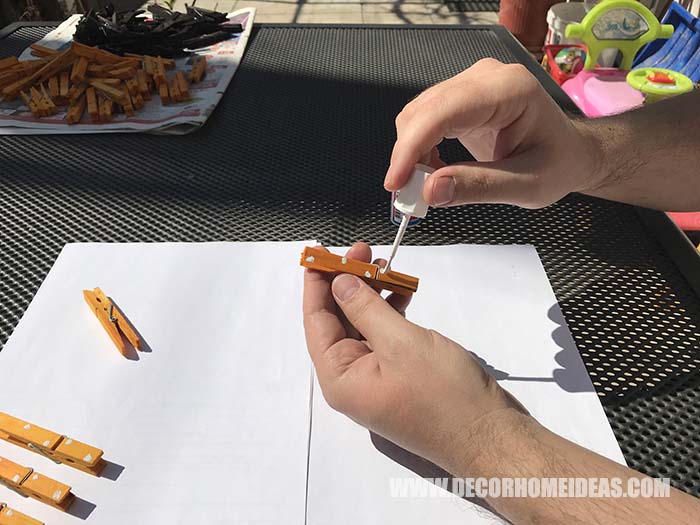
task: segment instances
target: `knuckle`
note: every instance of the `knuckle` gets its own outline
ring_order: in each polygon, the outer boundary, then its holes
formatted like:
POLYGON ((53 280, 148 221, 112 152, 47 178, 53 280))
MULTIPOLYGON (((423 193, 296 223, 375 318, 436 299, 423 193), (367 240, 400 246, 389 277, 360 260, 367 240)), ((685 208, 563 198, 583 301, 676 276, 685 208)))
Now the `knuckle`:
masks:
POLYGON ((510 64, 504 64, 503 70, 509 72, 507 73, 513 76, 524 77, 529 77, 530 75, 526 67, 521 64, 517 63, 512 63, 510 64))
POLYGON ((531 92, 538 89, 539 85, 538 81, 536 79, 524 65, 520 64, 509 64, 505 66, 508 70, 508 74, 512 79, 519 86, 527 92, 531 92))
POLYGON ((395 126, 397 130, 399 130, 407 120, 407 107, 405 107, 395 118, 395 126))
POLYGON ((491 57, 487 57, 479 60, 471 67, 474 68, 480 68, 487 67, 491 69, 501 67, 505 65, 503 63, 491 57))
POLYGON ((407 104, 395 118, 395 124, 397 129, 398 129, 408 124, 415 115, 417 103, 413 101, 407 104))

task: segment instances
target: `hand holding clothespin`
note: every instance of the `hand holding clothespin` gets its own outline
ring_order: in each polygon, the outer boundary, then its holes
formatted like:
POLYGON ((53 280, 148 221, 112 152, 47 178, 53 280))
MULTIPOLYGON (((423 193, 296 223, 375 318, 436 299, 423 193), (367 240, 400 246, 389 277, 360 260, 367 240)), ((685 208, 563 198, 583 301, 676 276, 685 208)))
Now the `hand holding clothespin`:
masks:
POLYGON ((88 290, 83 291, 84 298, 93 311, 104 328, 122 355, 127 356, 127 348, 124 340, 124 336, 136 350, 141 350, 141 341, 135 330, 123 314, 112 301, 100 288, 96 288, 92 291, 88 290))

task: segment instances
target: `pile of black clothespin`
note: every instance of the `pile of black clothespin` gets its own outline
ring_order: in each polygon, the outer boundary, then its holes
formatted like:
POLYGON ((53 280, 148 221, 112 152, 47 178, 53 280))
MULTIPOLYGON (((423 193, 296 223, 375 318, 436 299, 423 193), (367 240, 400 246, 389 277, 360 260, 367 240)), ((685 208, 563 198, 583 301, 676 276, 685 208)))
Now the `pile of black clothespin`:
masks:
POLYGON ((88 11, 77 25, 73 39, 80 43, 97 47, 121 55, 128 53, 167 57, 182 55, 186 49, 195 49, 212 45, 243 31, 241 24, 228 23, 227 14, 194 6, 187 6, 185 13, 175 12, 155 4, 148 6, 151 17, 140 16, 146 11, 140 10, 117 12, 112 4, 108 4, 104 9, 88 11))

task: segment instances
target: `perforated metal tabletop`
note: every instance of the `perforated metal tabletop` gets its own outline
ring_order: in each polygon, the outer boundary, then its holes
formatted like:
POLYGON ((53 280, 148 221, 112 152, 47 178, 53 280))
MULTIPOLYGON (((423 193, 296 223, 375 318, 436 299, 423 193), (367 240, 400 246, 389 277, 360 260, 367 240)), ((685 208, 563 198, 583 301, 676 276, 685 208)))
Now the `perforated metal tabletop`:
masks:
MULTIPOLYGON (((568 100, 502 28, 420 27, 261 26, 255 29, 241 67, 205 128, 183 138, 125 134, 81 136, 0 136, 0 344, 4 344, 65 243, 81 241, 116 242, 169 241, 255 241, 315 239, 338 246, 361 239, 375 245, 391 243, 396 230, 388 221, 389 203, 381 184, 394 140, 393 118, 410 98, 426 87, 454 75, 484 56, 526 63, 562 105, 568 100)), ((580 196, 572 196, 544 210, 529 211, 506 206, 473 206, 433 211, 420 227, 407 234, 406 243, 529 243, 536 246, 577 345, 629 465, 653 476, 671 477, 674 485, 697 496, 700 492, 700 364, 700 261, 662 214, 580 196)), ((15 25, 0 33, 0 57, 18 53, 49 30, 47 26, 15 25)), ((469 158, 461 146, 445 143, 442 155, 451 161, 469 158)))

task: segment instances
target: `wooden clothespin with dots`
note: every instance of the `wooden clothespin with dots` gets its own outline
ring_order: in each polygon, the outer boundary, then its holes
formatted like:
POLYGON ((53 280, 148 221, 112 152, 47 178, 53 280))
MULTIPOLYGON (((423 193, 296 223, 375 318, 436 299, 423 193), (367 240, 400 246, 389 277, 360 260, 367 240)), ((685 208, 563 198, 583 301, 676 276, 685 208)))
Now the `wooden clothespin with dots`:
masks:
POLYGON ((99 475, 107 463, 103 458, 102 450, 65 436, 37 426, 4 413, 0 413, 0 439, 4 440, 34 452, 45 456, 57 463, 61 463, 93 475, 99 475))
POLYGON ((350 259, 329 252, 323 248, 317 247, 306 247, 301 256, 300 264, 306 268, 335 274, 346 273, 354 275, 362 279, 375 289, 380 290, 385 289, 408 297, 417 291, 419 279, 408 275, 393 271, 382 272, 378 265, 350 259))
POLYGON ((24 496, 31 497, 43 503, 57 508, 66 512, 75 499, 71 491, 71 487, 39 473, 30 468, 22 466, 7 459, 0 457, 0 483, 24 496))
POLYGON ((0 525, 44 525, 44 523, 39 521, 9 507, 0 501, 0 525))

